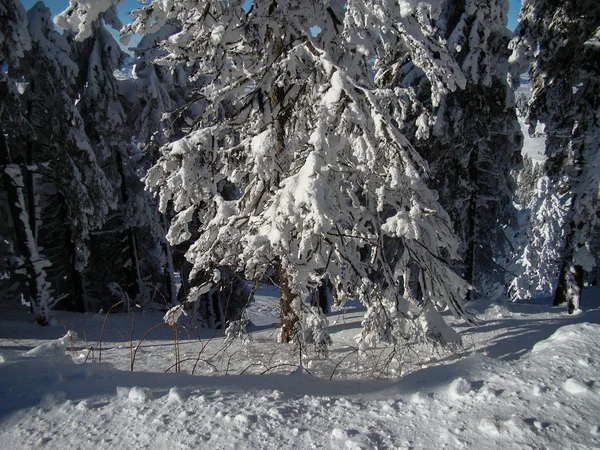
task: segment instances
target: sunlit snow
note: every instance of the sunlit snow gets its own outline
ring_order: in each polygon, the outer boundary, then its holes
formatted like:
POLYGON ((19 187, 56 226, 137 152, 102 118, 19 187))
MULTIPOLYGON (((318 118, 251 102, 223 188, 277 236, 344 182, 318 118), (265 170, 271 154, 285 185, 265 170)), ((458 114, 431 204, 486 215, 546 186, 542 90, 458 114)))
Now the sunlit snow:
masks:
POLYGON ((479 305, 481 324, 476 329, 458 325, 465 346, 428 360, 415 354, 389 364, 396 370, 407 372, 401 380, 382 367, 386 353, 379 349, 357 354, 354 337, 360 330, 363 308, 352 304, 329 315, 330 330, 334 342, 329 360, 304 359, 302 369, 287 345, 275 343, 279 293, 275 286, 263 286, 249 310, 251 344, 234 341, 228 348, 221 334, 202 329, 199 339, 188 329, 179 329, 181 372, 175 374, 173 328, 163 325, 144 336, 151 327, 162 322, 161 313, 99 315, 57 312, 51 327, 38 327, 26 312, 3 312, 0 324, 0 434, 0 449, 129 448, 177 449, 198 448, 244 449, 319 448, 411 448, 418 449, 451 448, 495 449, 500 448, 594 448, 600 446, 600 348, 600 291, 596 288, 584 291, 584 313, 571 317, 561 308, 548 307, 549 298, 530 303, 479 305), (130 369, 132 350, 136 350, 133 373, 130 369), (99 336, 104 323, 104 335, 100 355, 99 336), (130 347, 132 318, 136 323, 130 347))

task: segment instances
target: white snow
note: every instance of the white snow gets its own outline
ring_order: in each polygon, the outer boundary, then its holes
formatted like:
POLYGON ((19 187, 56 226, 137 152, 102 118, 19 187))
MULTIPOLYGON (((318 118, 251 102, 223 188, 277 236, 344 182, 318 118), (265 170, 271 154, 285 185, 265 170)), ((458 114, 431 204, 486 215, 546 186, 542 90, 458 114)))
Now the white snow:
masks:
POLYGON ((519 116, 518 120, 523 134, 524 139, 523 143, 522 154, 529 156, 533 162, 543 164, 545 161, 545 135, 543 131, 543 126, 538 124, 533 135, 529 135, 529 126, 525 123, 525 119, 519 116))
POLYGON ((55 449, 73 448, 90 449, 136 448, 170 449, 205 448, 235 449, 452 448, 494 449, 533 448, 600 448, 600 347, 600 289, 584 290, 583 313, 569 317, 563 308, 552 308, 536 298, 535 303, 473 304, 479 310, 480 326, 472 329, 454 321, 465 345, 434 357, 422 347, 390 359, 390 348, 356 352, 356 340, 364 310, 353 302, 329 315, 332 344, 328 361, 306 356, 301 369, 289 345, 276 343, 277 287, 264 285, 249 310, 251 341, 247 346, 236 340, 226 348, 224 334, 201 330, 199 341, 188 328, 180 328, 181 373, 174 373, 173 327, 166 325, 147 331, 163 321, 160 313, 136 313, 134 335, 130 346, 132 316, 112 313, 106 320, 100 361, 98 339, 105 315, 55 312, 56 326, 38 327, 27 313, 4 312, 0 319, 0 449, 36 448, 55 449), (382 363, 386 360, 404 378, 394 378, 382 363), (129 371, 131 352, 137 350, 133 373, 129 371))
MULTIPOLYGON (((535 128, 536 129, 530 130, 530 126, 525 123, 525 117, 519 117, 518 119, 524 139, 522 150, 522 154, 529 156, 533 162, 543 164, 545 161, 545 144, 546 140, 545 135, 545 125, 538 123, 535 128)), ((532 94, 530 82, 528 75, 521 75, 519 87, 515 91, 515 96, 523 96, 528 99, 530 99, 532 94)))

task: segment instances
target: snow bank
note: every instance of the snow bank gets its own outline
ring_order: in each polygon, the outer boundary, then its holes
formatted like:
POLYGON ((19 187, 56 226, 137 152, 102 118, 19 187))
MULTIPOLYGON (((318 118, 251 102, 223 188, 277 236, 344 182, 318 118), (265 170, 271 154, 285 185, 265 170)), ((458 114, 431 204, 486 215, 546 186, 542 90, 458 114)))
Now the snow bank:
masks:
MULTIPOLYGON (((157 373, 157 362, 174 350, 167 340, 146 341, 137 354, 142 372, 131 372, 96 363, 75 364, 70 356, 70 334, 58 340, 38 341, 32 350, 1 349, 4 360, 0 374, 0 413, 4 416, 0 424, 0 450, 20 448, 88 448, 101 449, 150 447, 155 449, 216 448, 230 449, 327 448, 472 448, 476 449, 519 448, 600 448, 600 347, 600 325, 591 322, 558 326, 576 320, 600 321, 600 312, 589 311, 576 318, 560 316, 555 329, 519 359, 503 360, 481 354, 493 337, 498 356, 510 352, 520 331, 529 336, 549 327, 548 310, 535 314, 515 313, 489 314, 478 334, 469 330, 476 353, 432 363, 398 381, 321 379, 302 373, 293 376, 280 374, 247 376, 198 376, 157 373)), ((252 346, 233 343, 229 355, 245 357, 236 370, 264 355, 274 359, 273 327, 254 332, 252 346)), ((351 342, 360 324, 361 313, 344 313, 339 319, 336 342, 351 342)), ((129 348, 106 344, 103 357, 119 367, 128 368, 129 348)), ((267 297, 259 298, 257 311, 267 311, 267 297)), ((332 354, 346 355, 344 347, 332 348, 332 354)), ((192 343, 181 343, 181 351, 185 354, 192 343)), ((222 346, 224 337, 213 338, 217 347, 222 346)), ((141 326, 145 317, 138 317, 136 324, 141 326)))

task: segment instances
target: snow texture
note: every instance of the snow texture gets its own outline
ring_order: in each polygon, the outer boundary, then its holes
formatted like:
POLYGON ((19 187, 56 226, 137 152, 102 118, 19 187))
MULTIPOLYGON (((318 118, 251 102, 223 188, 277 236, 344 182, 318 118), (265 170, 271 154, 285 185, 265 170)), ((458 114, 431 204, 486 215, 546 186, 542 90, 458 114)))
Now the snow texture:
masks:
MULTIPOLYGON (((201 340, 184 340, 180 343, 182 356, 190 355, 182 373, 162 373, 172 360, 168 326, 145 340, 139 348, 134 372, 129 371, 130 348, 118 334, 129 335, 130 317, 113 313, 108 319, 100 364, 97 340, 104 316, 58 313, 57 317, 66 327, 86 325, 87 345, 74 334, 64 334, 62 325, 40 328, 26 321, 27 316, 20 313, 4 314, 0 320, 0 392, 3 400, 0 404, 0 449, 33 448, 138 448, 146 446, 158 449, 192 448, 263 449, 294 448, 411 448, 420 449, 443 448, 495 449, 532 448, 597 448, 600 444, 600 349, 600 291, 596 288, 584 291, 588 311, 571 317, 559 309, 532 303, 480 306, 481 328, 462 330, 465 347, 450 359, 404 360, 405 378, 377 380, 370 376, 370 357, 351 354, 338 366, 332 381, 328 381, 334 362, 315 360, 304 362, 312 376, 295 365, 284 344, 274 344, 270 325, 253 326, 251 346, 234 342, 220 357, 210 358, 222 346, 226 337, 203 334, 201 340), (265 366, 250 366, 261 358, 274 369, 262 375, 265 366), (91 354, 84 345, 96 347, 91 354), (199 352, 206 362, 196 360, 199 352)), ((331 314, 335 346, 331 349, 336 363, 349 353, 349 346, 360 327, 362 311, 352 304, 331 314)), ((277 323, 277 289, 268 286, 261 288, 248 314, 257 324, 277 323)), ((162 321, 159 313, 137 317, 133 342, 134 349, 147 328, 162 321)))

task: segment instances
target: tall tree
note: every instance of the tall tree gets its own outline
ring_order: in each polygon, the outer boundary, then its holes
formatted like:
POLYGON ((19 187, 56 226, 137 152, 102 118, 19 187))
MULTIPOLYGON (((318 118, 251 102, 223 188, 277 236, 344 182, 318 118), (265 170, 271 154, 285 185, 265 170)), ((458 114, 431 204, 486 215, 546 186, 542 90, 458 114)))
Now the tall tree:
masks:
POLYGON ((86 264, 87 254, 85 242, 90 230, 100 224, 111 203, 111 192, 83 133, 81 118, 73 106, 74 95, 70 82, 77 73, 77 68, 70 58, 70 49, 65 39, 53 30, 49 10, 39 2, 28 13, 27 27, 31 45, 23 52, 18 65, 8 63, 8 76, 20 79, 19 98, 12 116, 21 120, 6 121, 7 131, 3 148, 13 151, 7 157, 12 160, 12 180, 17 188, 19 201, 10 201, 11 205, 17 205, 22 211, 12 215, 23 223, 15 225, 15 233, 24 235, 28 240, 19 238, 17 248, 26 249, 30 259, 37 254, 39 259, 41 254, 38 248, 43 247, 48 256, 44 263, 32 261, 30 265, 36 276, 28 273, 29 293, 32 298, 32 308, 39 322, 47 323, 50 308, 67 295, 73 303, 82 302, 82 293, 78 286, 79 273, 86 264), (32 280, 43 278, 48 289, 32 289, 32 280), (57 293, 36 298, 51 287, 57 293))
POLYGON ((374 87, 368 55, 360 52, 359 33, 352 20, 353 8, 319 2, 255 1, 247 13, 240 2, 198 2, 191 8, 183 1, 166 8, 158 1, 140 10, 131 31, 144 33, 169 21, 177 18, 185 27, 163 44, 170 50, 169 60, 194 62, 212 80, 201 92, 209 106, 186 137, 163 148, 164 155, 146 177, 149 186, 159 191, 163 211, 171 201, 177 213, 168 236, 173 245, 190 239, 189 223, 199 223, 199 236, 185 255, 194 265, 192 276, 203 275, 204 282, 189 297, 205 292, 216 278, 213 269, 226 265, 241 269, 248 278, 258 278, 273 265, 280 271, 282 319, 281 340, 294 339, 316 313, 303 302, 324 275, 328 275, 343 298, 358 295, 369 307, 363 342, 396 341, 402 333, 445 341, 457 339, 444 325, 434 306, 447 304, 455 314, 468 317, 460 302, 467 285, 449 269, 444 257, 457 251, 447 216, 423 181, 427 171, 426 164, 399 132, 385 104, 393 98, 391 91, 374 87), (397 281, 409 260, 419 266, 423 299, 411 301, 401 295, 397 281), (389 237, 399 241, 392 255, 385 249, 389 237), (313 37, 314 26, 322 31, 313 37))
MULTIPOLYGON (((523 2, 513 47, 513 60, 523 72, 531 63, 530 76, 533 93, 529 105, 527 121, 533 129, 538 121, 544 123, 547 136, 545 171, 557 196, 566 196, 567 211, 564 219, 566 223, 557 288, 554 297, 554 304, 567 303, 569 313, 579 310, 584 271, 591 271, 596 262, 590 246, 598 224, 599 174, 600 163, 598 114, 600 105, 600 3, 591 0, 576 2, 549 0, 531 0, 523 2)), ((551 215, 551 211, 539 210, 537 214, 551 215)))
POLYGON ((0 281, 2 294, 10 292, 13 298, 18 296, 18 292, 28 288, 36 280, 35 276, 27 276, 27 272, 31 272, 32 266, 26 255, 27 250, 26 235, 20 234, 28 224, 28 220, 23 221, 18 206, 18 188, 6 171, 13 162, 13 152, 9 143, 11 134, 19 135, 15 131, 27 125, 21 113, 22 109, 16 82, 8 76, 6 67, 18 67, 20 60, 31 46, 31 39, 28 31, 25 11, 19 1, 0 2, 0 64, 4 67, 0 72, 0 97, 2 101, 0 105, 0 168, 3 188, 0 194, 1 209, 0 230, 2 258, 2 271, 4 275, 0 281))
MULTIPOLYGON (((93 251, 84 279, 88 289, 88 296, 95 309, 106 307, 105 299, 124 300, 127 306, 148 305, 157 294, 149 285, 164 285, 164 273, 161 267, 160 218, 150 196, 145 192, 141 179, 145 173, 142 166, 144 158, 134 140, 135 132, 128 125, 137 111, 134 90, 131 80, 118 80, 115 74, 122 66, 126 55, 103 24, 108 23, 117 28, 121 27, 113 4, 110 9, 99 14, 98 19, 89 23, 90 31, 84 40, 80 34, 75 40, 74 48, 75 58, 80 68, 78 82, 80 96, 76 107, 84 119, 84 127, 94 151, 117 197, 115 209, 110 212, 102 228, 93 232, 90 239, 90 245, 93 251)), ((61 15, 57 22, 66 26, 70 25, 61 15)))
POLYGON ((439 2, 402 2, 393 6, 383 2, 372 2, 380 7, 372 15, 380 23, 382 44, 376 62, 378 85, 401 88, 396 91, 404 100, 396 114, 401 130, 429 163, 433 174, 430 185, 440 193, 440 202, 451 216, 455 230, 461 241, 459 270, 476 291, 485 295, 494 284, 504 285, 505 273, 496 262, 504 255, 507 244, 503 226, 513 220, 512 197, 515 185, 510 172, 519 163, 522 138, 516 116, 512 91, 507 82, 510 32, 506 27, 507 22, 508 0, 489 1, 470 0, 439 2))

